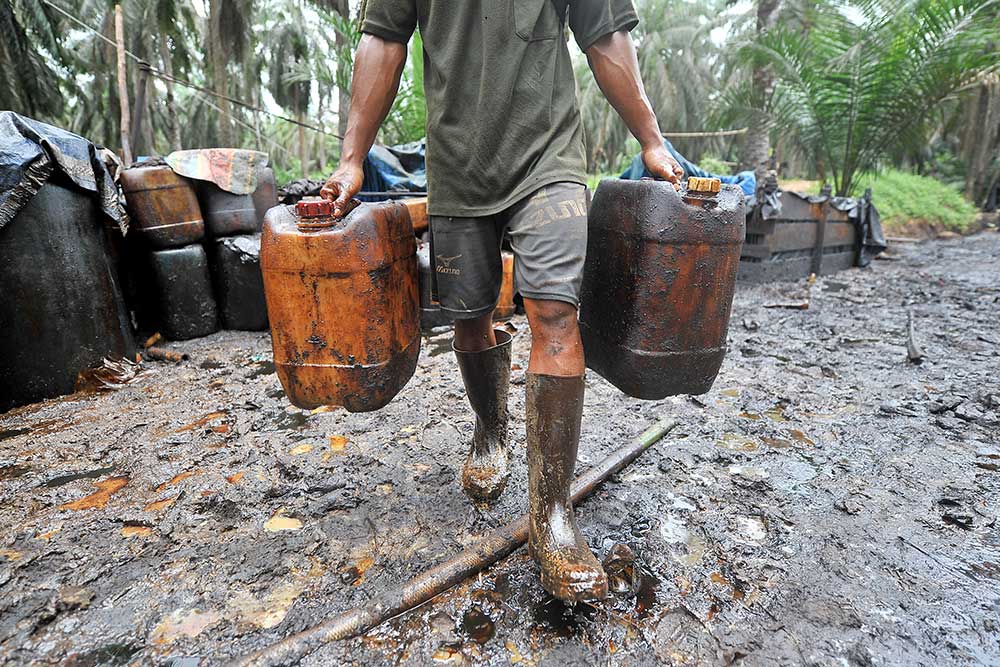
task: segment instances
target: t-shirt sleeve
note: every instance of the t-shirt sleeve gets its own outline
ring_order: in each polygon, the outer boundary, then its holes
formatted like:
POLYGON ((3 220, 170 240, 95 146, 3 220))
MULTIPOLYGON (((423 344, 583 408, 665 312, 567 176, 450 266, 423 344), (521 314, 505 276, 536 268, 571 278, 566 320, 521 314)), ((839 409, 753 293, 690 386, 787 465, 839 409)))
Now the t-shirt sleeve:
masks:
POLYGON ((638 18, 631 0, 570 0, 568 14, 569 25, 581 50, 585 51, 599 39, 607 34, 621 30, 630 31, 638 24, 638 18))
POLYGON ((417 17, 416 0, 368 0, 362 25, 361 31, 388 40, 407 44, 417 25, 417 17))

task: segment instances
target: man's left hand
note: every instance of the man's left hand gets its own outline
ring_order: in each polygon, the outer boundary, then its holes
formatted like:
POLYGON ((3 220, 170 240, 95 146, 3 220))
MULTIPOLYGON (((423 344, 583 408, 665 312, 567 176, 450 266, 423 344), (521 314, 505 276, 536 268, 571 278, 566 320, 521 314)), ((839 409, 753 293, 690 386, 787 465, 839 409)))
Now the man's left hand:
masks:
POLYGON ((677 190, 680 186, 680 181, 684 174, 684 170, 662 143, 642 149, 642 158, 647 169, 654 178, 672 183, 677 190))

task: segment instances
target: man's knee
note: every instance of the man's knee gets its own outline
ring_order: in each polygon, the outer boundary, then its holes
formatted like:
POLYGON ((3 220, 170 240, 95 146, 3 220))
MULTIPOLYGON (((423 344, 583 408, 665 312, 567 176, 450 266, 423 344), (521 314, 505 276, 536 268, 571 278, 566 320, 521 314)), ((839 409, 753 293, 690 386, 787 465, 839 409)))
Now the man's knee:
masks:
POLYGON ((530 326, 534 335, 550 338, 558 338, 566 336, 575 336, 577 331, 577 309, 572 305, 563 301, 525 299, 525 307, 528 317, 530 326))
POLYGON ((459 320, 454 321, 455 347, 461 351, 474 352, 486 349, 496 344, 493 332, 492 313, 478 318, 459 320))

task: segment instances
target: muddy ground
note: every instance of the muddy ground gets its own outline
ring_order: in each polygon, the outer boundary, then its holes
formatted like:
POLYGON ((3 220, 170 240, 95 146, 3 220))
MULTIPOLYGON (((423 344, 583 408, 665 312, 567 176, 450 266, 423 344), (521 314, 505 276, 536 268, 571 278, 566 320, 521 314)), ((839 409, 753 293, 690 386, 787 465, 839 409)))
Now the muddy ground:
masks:
MULTIPOLYGON (((1000 380, 1000 233, 895 248, 896 258, 818 280, 808 311, 766 307, 801 301, 803 284, 740 288, 732 317, 729 356, 711 393, 648 403, 627 398, 593 373, 589 375, 580 464, 586 466, 666 414, 680 418, 681 427, 579 507, 584 532, 601 558, 622 543, 636 554, 631 577, 616 577, 618 592, 601 604, 570 609, 547 598, 536 583, 536 571, 523 550, 443 596, 356 639, 327 646, 304 660, 303 664, 394 665, 947 665, 1000 664, 1000 380), (906 360, 907 310, 926 358, 919 366, 906 360)), ((454 553, 525 509, 523 385, 530 335, 518 317, 511 399, 517 455, 512 483, 499 504, 483 512, 469 505, 457 482, 471 421, 446 333, 426 339, 417 374, 399 397, 378 413, 304 412, 287 406, 272 367, 266 334, 227 332, 172 346, 191 355, 184 364, 146 363, 142 376, 119 390, 66 397, 0 415, 0 661, 11 663, 218 665, 388 589, 454 553)))

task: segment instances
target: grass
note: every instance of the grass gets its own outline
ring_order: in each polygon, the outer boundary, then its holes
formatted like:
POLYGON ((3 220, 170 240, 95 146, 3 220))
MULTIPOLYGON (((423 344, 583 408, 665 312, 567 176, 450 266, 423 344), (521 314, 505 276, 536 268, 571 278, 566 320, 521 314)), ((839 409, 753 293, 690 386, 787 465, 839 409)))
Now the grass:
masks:
MULTIPOLYGON (((859 179, 856 193, 861 196, 868 187, 872 188, 874 202, 879 212, 886 233, 907 235, 913 233, 922 233, 928 230, 966 233, 976 218, 979 211, 961 195, 959 190, 934 178, 892 169, 876 174, 866 174, 859 179)), ((818 194, 822 183, 818 181, 798 181, 782 179, 779 183, 783 189, 818 194)))
POLYGON ((967 201, 957 189, 932 178, 897 170, 888 170, 879 174, 865 175, 860 180, 857 192, 862 194, 867 186, 872 188, 873 200, 880 214, 883 225, 888 233, 905 230, 915 224, 929 226, 938 231, 947 231, 962 233, 968 231, 978 214, 976 207, 967 201))

